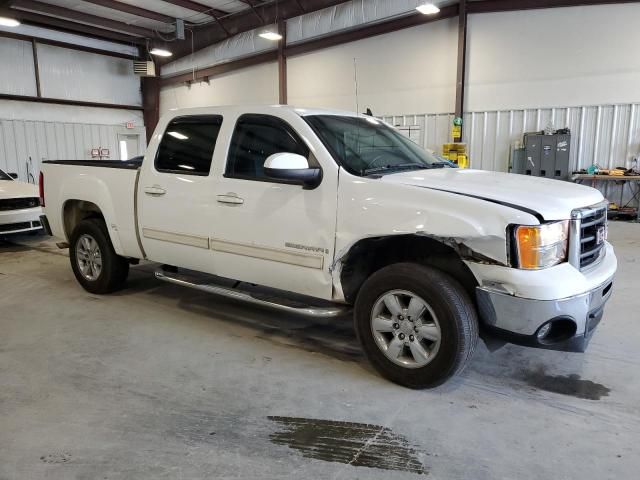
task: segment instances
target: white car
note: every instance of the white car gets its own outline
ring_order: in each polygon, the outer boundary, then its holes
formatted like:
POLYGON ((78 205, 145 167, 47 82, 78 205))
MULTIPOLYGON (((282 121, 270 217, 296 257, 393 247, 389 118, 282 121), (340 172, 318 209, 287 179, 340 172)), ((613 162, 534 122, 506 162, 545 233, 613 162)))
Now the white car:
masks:
POLYGON ((18 233, 37 231, 42 229, 42 225, 40 219, 42 212, 40 205, 38 188, 31 184, 15 180, 13 175, 8 174, 0 169, 0 235, 18 233))
POLYGON ((91 293, 108 293, 124 286, 130 264, 144 258, 170 267, 157 270, 157 279, 303 315, 332 317, 354 308, 355 327, 366 355, 382 374, 398 383, 415 388, 438 385, 462 369, 473 352, 481 331, 537 348, 583 351, 602 317, 605 303, 610 298, 617 261, 612 247, 607 241, 607 205, 600 191, 571 183, 513 174, 458 169, 427 152, 380 120, 351 113, 277 106, 227 107, 174 110, 160 120, 143 161, 45 161, 41 176, 46 228, 70 247, 70 264, 80 284, 91 293), (220 284, 219 277, 236 280, 236 289, 220 284), (268 295, 251 289, 249 283, 270 288, 268 295))

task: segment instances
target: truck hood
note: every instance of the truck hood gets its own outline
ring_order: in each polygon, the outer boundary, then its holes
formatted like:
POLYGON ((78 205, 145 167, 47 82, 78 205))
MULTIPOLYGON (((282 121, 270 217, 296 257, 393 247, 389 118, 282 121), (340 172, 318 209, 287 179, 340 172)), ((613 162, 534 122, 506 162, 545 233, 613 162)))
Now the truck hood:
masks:
POLYGON ((0 199, 6 199, 26 197, 39 197, 39 192, 37 187, 31 184, 23 182, 6 180, 0 180, 0 199))
POLYGON ((455 193, 511 206, 539 214, 546 220, 569 219, 572 209, 590 206, 603 201, 603 195, 596 189, 564 181, 534 177, 524 175, 476 170, 446 168, 396 173, 383 176, 380 181, 387 183, 401 184, 455 193))

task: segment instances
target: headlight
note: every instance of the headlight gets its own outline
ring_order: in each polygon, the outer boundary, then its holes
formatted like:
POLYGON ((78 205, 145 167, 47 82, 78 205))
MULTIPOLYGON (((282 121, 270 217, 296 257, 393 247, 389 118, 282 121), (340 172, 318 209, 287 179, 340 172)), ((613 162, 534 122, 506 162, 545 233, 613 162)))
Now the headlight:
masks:
POLYGON ((523 269, 540 269, 550 267, 563 262, 567 259, 568 239, 568 221, 561 221, 537 226, 515 226, 513 229, 513 238, 515 242, 516 267, 523 269))

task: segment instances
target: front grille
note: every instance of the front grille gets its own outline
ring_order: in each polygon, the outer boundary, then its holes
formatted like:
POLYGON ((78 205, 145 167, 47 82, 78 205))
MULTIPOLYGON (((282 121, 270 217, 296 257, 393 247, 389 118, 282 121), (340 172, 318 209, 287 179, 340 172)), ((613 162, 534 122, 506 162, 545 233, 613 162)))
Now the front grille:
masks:
POLYGON ((594 263, 600 258, 601 252, 605 245, 604 241, 606 233, 607 223, 607 208, 603 207, 589 212, 582 216, 580 224, 580 269, 584 268, 594 263))
POLYGON ((34 208, 39 206, 39 198, 35 197, 29 197, 27 198, 20 198, 4 199, 0 200, 0 211, 4 211, 25 209, 34 208))

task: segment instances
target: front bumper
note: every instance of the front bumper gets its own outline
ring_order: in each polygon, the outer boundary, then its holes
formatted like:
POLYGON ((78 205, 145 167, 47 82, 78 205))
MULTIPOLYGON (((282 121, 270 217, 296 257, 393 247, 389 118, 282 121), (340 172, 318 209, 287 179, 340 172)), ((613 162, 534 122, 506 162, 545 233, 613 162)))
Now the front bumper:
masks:
POLYGON ((42 209, 39 207, 27 209, 2 211, 0 213, 0 235, 34 231, 42 229, 42 226, 39 218, 42 213, 42 209))
POLYGON ((509 342, 532 347, 566 351, 581 352, 585 350, 592 335, 603 316, 604 308, 612 293, 613 276, 588 292, 570 297, 556 300, 540 300, 521 298, 485 287, 477 287, 477 296, 479 313, 484 325, 489 332, 509 342), (538 333, 548 323, 558 326, 554 334, 544 338, 539 338, 538 333))

